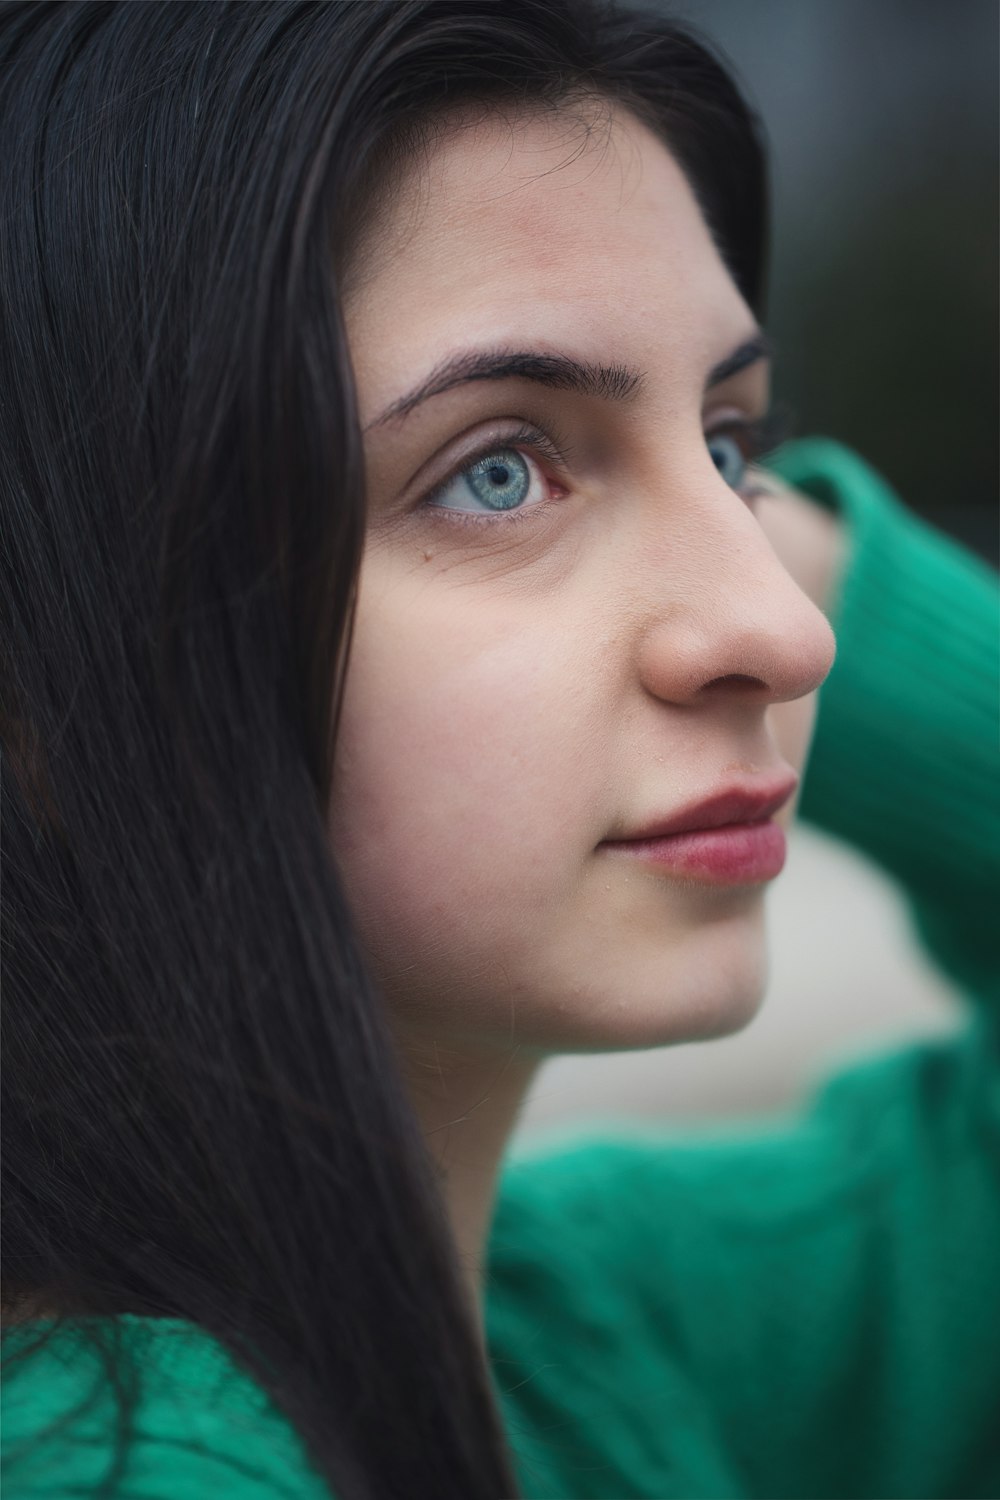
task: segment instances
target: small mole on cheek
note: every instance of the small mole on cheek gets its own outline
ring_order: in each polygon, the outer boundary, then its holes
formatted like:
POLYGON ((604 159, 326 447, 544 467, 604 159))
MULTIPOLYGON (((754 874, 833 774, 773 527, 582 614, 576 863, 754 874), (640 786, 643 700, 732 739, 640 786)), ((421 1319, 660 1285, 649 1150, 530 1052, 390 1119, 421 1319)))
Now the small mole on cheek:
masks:
POLYGON ((433 553, 423 550, 422 554, 424 562, 430 562, 433 557, 433 553))

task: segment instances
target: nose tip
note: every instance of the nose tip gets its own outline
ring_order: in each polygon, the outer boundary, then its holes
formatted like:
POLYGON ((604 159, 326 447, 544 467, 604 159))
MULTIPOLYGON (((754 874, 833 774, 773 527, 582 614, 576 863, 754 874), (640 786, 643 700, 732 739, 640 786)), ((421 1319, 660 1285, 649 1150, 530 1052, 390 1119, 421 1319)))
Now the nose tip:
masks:
POLYGON ((709 677, 698 690, 702 696, 728 695, 770 703, 797 700, 816 690, 828 676, 835 656, 835 638, 827 617, 798 587, 786 573, 781 593, 770 594, 759 607, 759 613, 718 644, 731 660, 733 669, 709 677))
POLYGON ((762 550, 751 569, 745 565, 737 574, 730 562, 709 579, 704 571, 684 610, 672 610, 647 640, 646 683, 656 695, 680 703, 729 699, 763 705, 803 698, 821 685, 832 667, 835 653, 834 633, 823 611, 803 592, 761 536, 762 550))

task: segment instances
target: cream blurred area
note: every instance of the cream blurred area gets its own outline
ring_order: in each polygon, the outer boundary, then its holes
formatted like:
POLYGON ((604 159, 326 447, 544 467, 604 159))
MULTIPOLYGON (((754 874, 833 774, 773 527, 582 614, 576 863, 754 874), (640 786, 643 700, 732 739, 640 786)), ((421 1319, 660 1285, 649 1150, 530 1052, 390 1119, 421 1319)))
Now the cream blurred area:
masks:
POLYGON ((540 1072, 510 1144, 559 1135, 575 1126, 627 1125, 631 1121, 702 1128, 716 1120, 754 1119, 801 1106, 824 1078, 868 1053, 961 1028, 968 1015, 968 1002, 931 963, 914 939, 907 908, 896 885, 877 867, 851 848, 802 823, 791 829, 787 865, 768 893, 771 973, 766 999, 751 1024, 733 1036, 649 1051, 552 1058, 540 1072))

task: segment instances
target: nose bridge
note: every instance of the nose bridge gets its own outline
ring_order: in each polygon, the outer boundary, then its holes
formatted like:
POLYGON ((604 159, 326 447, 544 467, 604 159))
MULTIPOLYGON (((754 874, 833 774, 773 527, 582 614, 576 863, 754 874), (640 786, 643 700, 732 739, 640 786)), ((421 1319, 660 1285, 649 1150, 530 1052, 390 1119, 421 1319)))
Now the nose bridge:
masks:
POLYGON ((654 587, 648 666, 659 686, 653 690, 683 702, 710 689, 728 689, 773 701, 791 700, 812 691, 827 676, 834 655, 833 635, 827 619, 786 570, 750 509, 712 468, 712 481, 689 491, 682 527, 671 530, 672 566, 663 572, 664 583, 654 587))

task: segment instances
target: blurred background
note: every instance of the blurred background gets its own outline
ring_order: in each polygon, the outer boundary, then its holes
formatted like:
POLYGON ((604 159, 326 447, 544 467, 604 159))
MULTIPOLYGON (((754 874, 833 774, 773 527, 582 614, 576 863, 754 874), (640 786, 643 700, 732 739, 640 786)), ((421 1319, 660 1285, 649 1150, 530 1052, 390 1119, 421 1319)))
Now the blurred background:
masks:
POLYGON ((796 410, 799 432, 821 432, 854 446, 885 475, 910 506, 996 562, 1000 537, 997 500, 998 322, 997 178, 1000 11, 994 0, 663 0, 654 7, 697 27, 720 50, 764 124, 771 148, 774 221, 768 326, 776 341, 775 393, 796 410))
MULTIPOLYGON (((762 119, 771 150, 773 225, 768 329, 777 346, 774 393, 796 413, 796 433, 832 436, 855 448, 883 474, 911 508, 997 566, 1000 537, 998 503, 998 185, 1000 12, 991 0, 646 0, 700 30, 722 54, 762 119)), ((699 1129, 800 1105, 823 1076, 868 1052, 959 1026, 965 1003, 918 949, 898 893, 881 872, 852 850, 801 824, 790 839, 788 864, 769 894, 772 973, 765 1005, 748 1028, 733 1037, 644 1052, 555 1058, 541 1071, 511 1145, 583 1125, 644 1119, 699 1129)))

